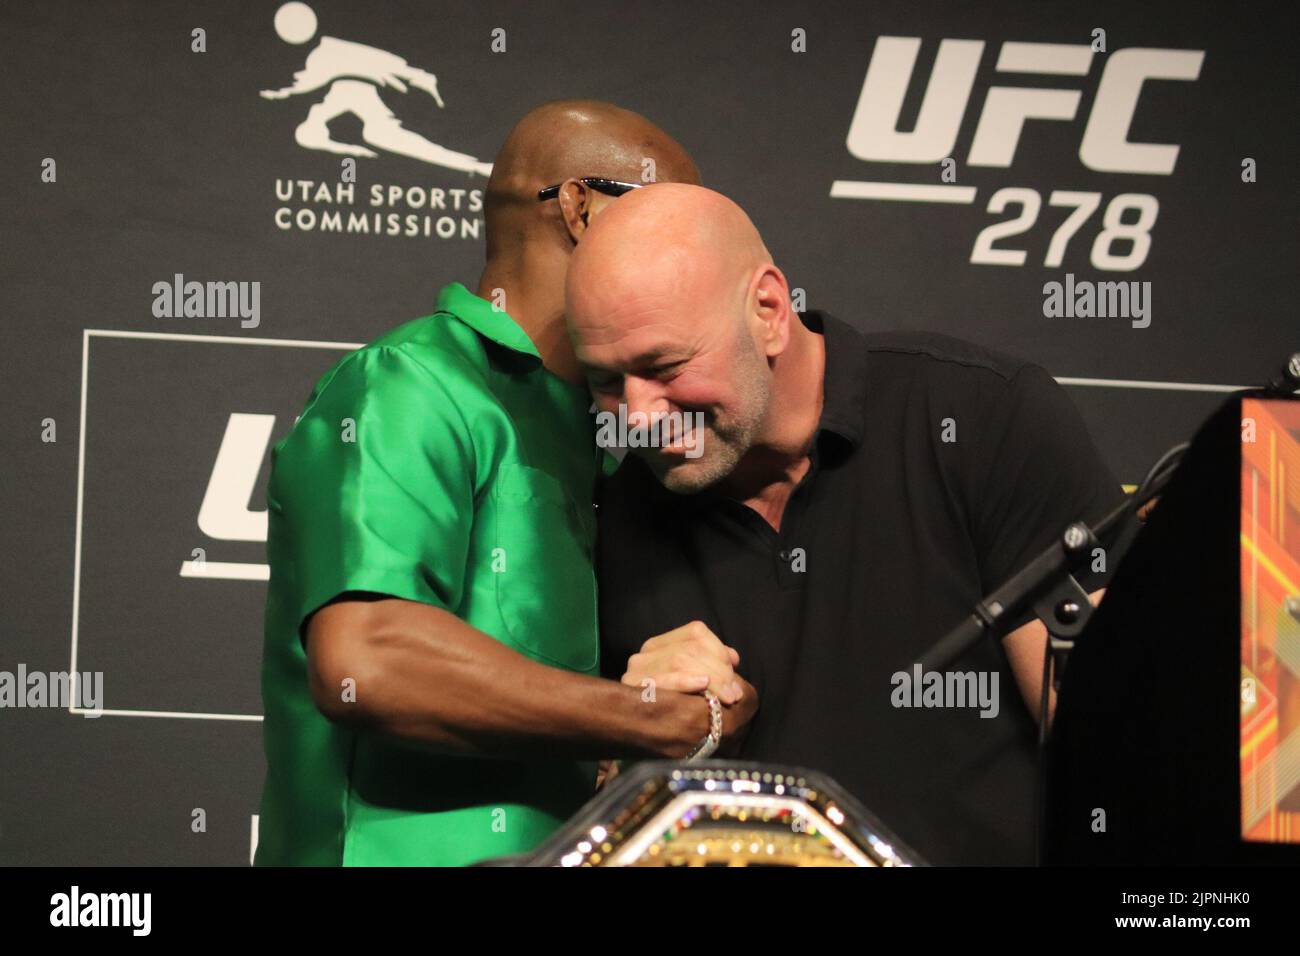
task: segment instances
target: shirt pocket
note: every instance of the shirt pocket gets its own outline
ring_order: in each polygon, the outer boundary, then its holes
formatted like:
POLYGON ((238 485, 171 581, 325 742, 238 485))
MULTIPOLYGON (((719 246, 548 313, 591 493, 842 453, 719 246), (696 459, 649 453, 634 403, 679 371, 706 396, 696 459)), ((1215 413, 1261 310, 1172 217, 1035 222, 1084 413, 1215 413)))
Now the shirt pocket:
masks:
POLYGON ((581 672, 593 671, 598 664, 597 597, 593 565, 594 515, 584 515, 561 482, 544 471, 522 464, 501 464, 494 484, 495 544, 505 561, 501 570, 494 574, 498 611, 512 643, 531 658, 547 664, 581 672))

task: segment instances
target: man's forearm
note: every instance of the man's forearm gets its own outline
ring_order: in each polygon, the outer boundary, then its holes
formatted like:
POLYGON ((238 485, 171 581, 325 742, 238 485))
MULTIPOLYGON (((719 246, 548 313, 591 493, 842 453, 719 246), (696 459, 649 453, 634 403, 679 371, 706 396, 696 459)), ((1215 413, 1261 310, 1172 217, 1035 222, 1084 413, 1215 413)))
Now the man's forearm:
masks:
MULTIPOLYGON (((1047 629, 1040 619, 1035 618, 1006 636, 1003 646, 1022 696, 1029 711, 1036 721, 1041 721, 1041 704, 1043 659, 1048 639, 1047 629)), ((1056 701, 1056 691, 1049 687, 1048 722, 1050 728, 1056 701)), ((1089 594, 1089 600, 1096 607, 1105 595, 1105 588, 1101 588, 1089 594)))
POLYGON ((308 630, 308 650, 314 698, 327 717, 390 734, 419 747, 440 752, 502 756, 636 757, 685 755, 708 731, 708 706, 700 696, 659 691, 653 701, 644 700, 640 689, 539 664, 442 610, 412 602, 393 599, 367 602, 342 602, 324 608, 313 617, 308 630), (355 693, 345 696, 341 689, 351 676, 355 693))

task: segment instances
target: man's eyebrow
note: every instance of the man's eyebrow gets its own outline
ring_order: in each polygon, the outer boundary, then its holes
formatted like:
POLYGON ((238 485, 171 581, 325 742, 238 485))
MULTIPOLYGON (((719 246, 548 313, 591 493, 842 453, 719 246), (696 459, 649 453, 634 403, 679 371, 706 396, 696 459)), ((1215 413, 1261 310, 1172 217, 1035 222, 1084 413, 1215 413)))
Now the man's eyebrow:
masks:
POLYGON ((685 350, 682 346, 674 344, 666 344, 649 350, 634 357, 631 363, 635 366, 643 366, 657 363, 666 358, 677 360, 685 357, 685 350))
MULTIPOLYGON (((641 369, 660 362, 665 358, 669 358, 674 363, 687 360, 686 350, 681 346, 672 344, 666 344, 659 346, 653 347, 632 357, 621 365, 629 369, 641 369)), ((612 374, 622 374, 608 367, 580 360, 579 365, 585 373, 612 374)))

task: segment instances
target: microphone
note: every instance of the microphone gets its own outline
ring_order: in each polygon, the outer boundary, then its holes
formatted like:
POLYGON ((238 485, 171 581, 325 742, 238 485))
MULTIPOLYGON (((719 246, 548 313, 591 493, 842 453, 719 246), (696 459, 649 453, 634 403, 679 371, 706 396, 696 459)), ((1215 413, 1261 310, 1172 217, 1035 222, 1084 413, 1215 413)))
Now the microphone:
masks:
POLYGON ((1281 370, 1281 374, 1266 385, 1264 390, 1273 395, 1283 397, 1289 397, 1300 389, 1300 352, 1294 352, 1281 370))

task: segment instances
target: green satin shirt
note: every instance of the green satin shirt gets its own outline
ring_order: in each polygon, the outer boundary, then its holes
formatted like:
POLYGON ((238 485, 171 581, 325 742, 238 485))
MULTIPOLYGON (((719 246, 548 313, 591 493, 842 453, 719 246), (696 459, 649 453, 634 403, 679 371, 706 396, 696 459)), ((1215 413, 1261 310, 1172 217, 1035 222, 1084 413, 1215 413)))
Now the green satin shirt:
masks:
POLYGON ((339 727, 321 716, 309 693, 301 625, 310 614, 345 591, 376 592, 445 609, 537 662, 587 674, 599 673, 592 494, 603 454, 595 444, 589 395, 546 370, 531 340, 509 316, 457 283, 441 289, 435 314, 406 323, 338 362, 318 383, 294 429, 274 449, 268 495, 270 568, 262 678, 267 775, 260 812, 257 865, 458 865, 532 849, 593 795, 595 765, 567 760, 518 761, 429 755, 381 735, 339 727))

